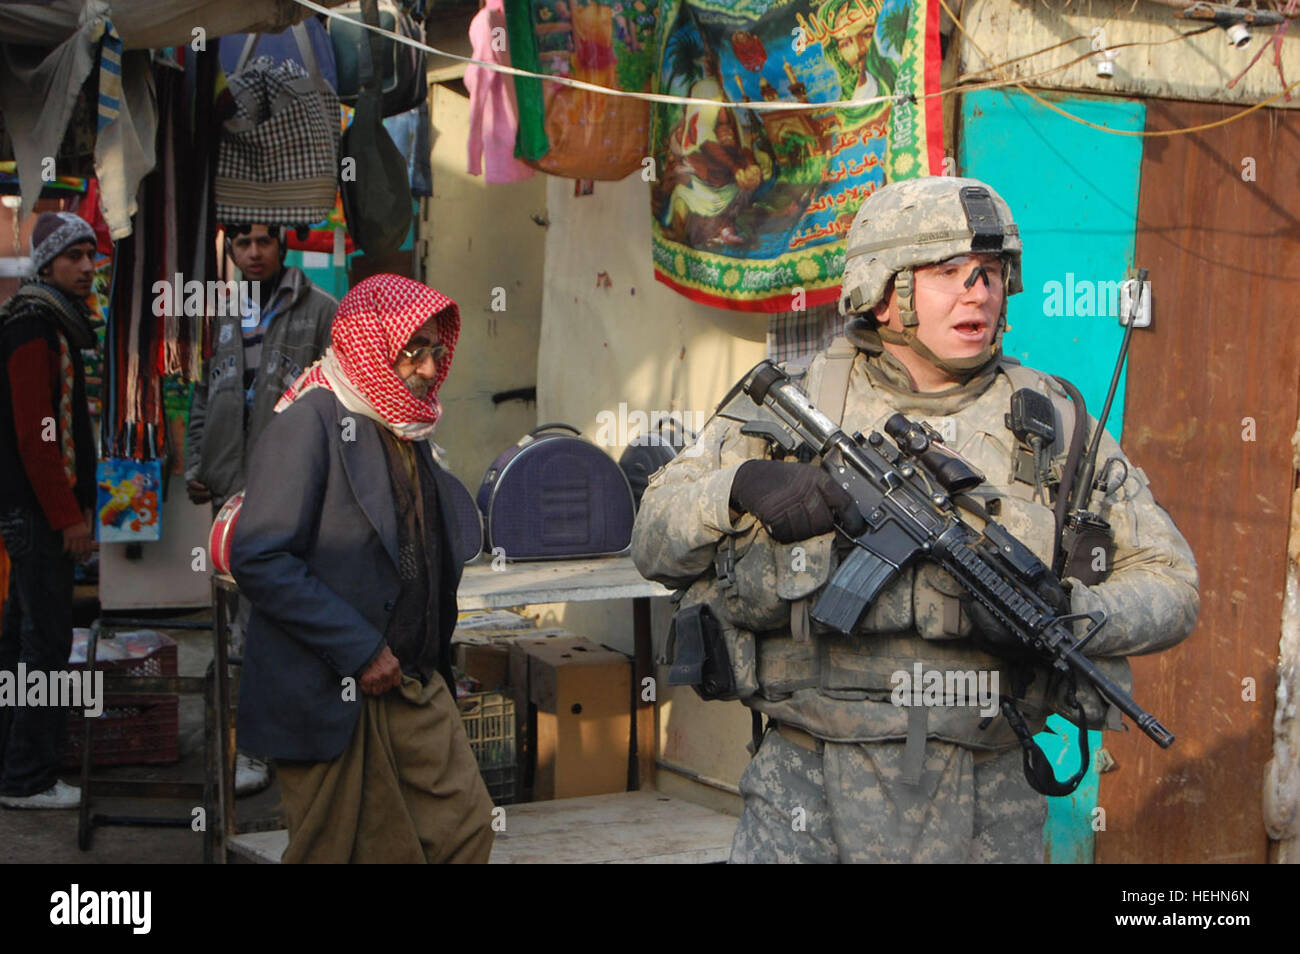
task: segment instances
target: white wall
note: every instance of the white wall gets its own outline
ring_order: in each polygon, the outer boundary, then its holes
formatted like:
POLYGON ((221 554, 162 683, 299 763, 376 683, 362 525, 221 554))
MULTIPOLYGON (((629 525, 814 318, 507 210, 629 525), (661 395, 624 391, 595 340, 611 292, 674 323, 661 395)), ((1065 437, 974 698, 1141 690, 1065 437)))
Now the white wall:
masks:
POLYGON ((433 197, 423 203, 420 227, 426 282, 458 303, 463 324, 451 372, 440 393, 444 413, 433 439, 448 452, 447 467, 474 493, 495 455, 536 425, 536 405, 515 400, 493 405, 492 394, 537 384, 538 340, 541 324, 545 230, 531 219, 546 213, 545 177, 540 174, 524 182, 490 186, 467 172, 468 97, 451 85, 431 85, 433 197), (493 289, 502 288, 505 311, 493 311, 493 289))
MULTIPOLYGON (((538 361, 538 419, 578 426, 590 440, 596 437, 598 412, 617 412, 621 401, 631 410, 710 412, 736 379, 765 356, 766 315, 725 311, 694 303, 654 280, 650 249, 649 186, 636 174, 618 182, 595 182, 593 195, 576 197, 572 180, 550 179, 547 189, 546 271, 538 361)), ((671 693, 660 678, 660 756, 684 762, 693 770, 733 786, 748 759, 743 747, 749 731, 749 712, 737 703, 700 703, 690 691, 671 693)), ((632 649, 631 606, 627 600, 599 603, 536 606, 545 624, 560 625, 629 653, 632 649)), ((685 792, 666 771, 658 772, 658 786, 733 811, 737 800, 702 785, 685 792)), ((657 599, 654 614, 656 652, 667 627, 667 599, 657 599)), ((604 448, 617 459, 623 446, 604 448)))

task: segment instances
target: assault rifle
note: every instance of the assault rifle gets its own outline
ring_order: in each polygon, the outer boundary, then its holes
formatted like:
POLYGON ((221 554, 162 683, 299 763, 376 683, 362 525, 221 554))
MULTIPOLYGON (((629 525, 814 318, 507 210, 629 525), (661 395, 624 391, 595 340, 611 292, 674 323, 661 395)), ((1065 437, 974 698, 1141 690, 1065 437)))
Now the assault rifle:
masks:
MULTIPOLYGON (((1059 614, 1034 589, 1052 571, 1007 530, 990 518, 980 533, 961 518, 955 500, 984 481, 984 475, 944 444, 935 429, 896 413, 884 424, 892 445, 879 433, 846 435, 776 366, 765 360, 752 369, 723 400, 718 415, 744 422, 741 433, 764 438, 787 454, 821 458, 822 465, 853 497, 867 524, 810 612, 813 620, 848 635, 866 610, 901 569, 919 558, 938 563, 1047 667, 1092 686, 1164 749, 1173 743, 1176 737, 1083 654, 1083 648, 1106 625, 1105 613, 1059 614), (1080 619, 1091 623, 1082 637, 1076 637, 1073 624, 1080 619)), ((1017 712, 1004 701, 1003 710, 1014 727, 1024 725, 1017 712)), ((982 509, 974 500, 960 499, 974 513, 982 509)))

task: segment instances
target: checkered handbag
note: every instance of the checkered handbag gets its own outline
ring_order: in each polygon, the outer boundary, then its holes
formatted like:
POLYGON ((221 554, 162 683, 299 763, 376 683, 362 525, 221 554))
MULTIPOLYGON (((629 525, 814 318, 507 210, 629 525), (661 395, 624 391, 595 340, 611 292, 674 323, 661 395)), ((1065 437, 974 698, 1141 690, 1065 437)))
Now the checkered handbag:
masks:
MULTIPOLYGON (((337 95, 313 68, 313 75, 291 59, 278 63, 264 56, 238 68, 227 80, 237 112, 224 123, 219 145, 215 185, 217 219, 224 223, 263 223, 269 225, 308 225, 325 220, 334 208, 338 185, 339 103, 337 95)), ((309 41, 298 46, 310 68, 315 66, 309 41)))

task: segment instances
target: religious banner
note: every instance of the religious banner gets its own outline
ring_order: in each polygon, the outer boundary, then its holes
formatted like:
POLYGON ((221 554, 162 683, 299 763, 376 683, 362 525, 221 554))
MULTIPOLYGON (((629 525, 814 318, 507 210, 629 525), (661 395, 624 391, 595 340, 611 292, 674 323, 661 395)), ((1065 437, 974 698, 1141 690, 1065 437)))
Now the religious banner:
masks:
POLYGON ((655 104, 652 133, 656 178, 652 184, 653 252, 656 278, 695 301, 735 310, 779 313, 834 302, 837 296, 845 249, 844 237, 863 198, 888 181, 942 173, 943 151, 940 98, 922 99, 924 92, 937 90, 940 59, 937 0, 664 0, 660 8, 658 92, 725 102, 797 101, 810 104, 808 109, 770 111, 691 104, 655 104), (852 100, 863 104, 832 108, 816 104, 852 100))

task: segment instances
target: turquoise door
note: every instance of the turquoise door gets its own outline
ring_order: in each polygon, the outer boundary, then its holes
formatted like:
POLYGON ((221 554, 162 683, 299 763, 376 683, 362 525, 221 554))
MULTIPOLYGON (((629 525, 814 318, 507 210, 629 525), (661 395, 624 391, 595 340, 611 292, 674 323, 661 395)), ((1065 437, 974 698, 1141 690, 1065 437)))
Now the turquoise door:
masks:
MULTIPOLYGON (((1005 352, 1033 367, 1069 378, 1082 392, 1091 415, 1099 416, 1124 332, 1117 319, 1112 282, 1123 280, 1133 265, 1143 139, 1102 132, 1060 116, 1019 91, 986 90, 966 94, 962 100, 958 158, 958 174, 988 181, 1009 203, 1024 241, 1023 269, 1024 291, 1009 302, 1005 352)), ((1048 858, 1055 863, 1091 863, 1093 859, 1093 811, 1097 804, 1098 782, 1094 765, 1072 797, 1049 799, 1049 815, 1045 830, 1048 858)), ((1123 99, 1052 98, 1055 105, 1080 118, 1116 130, 1142 130, 1146 121, 1144 104, 1123 99)), ((1038 740, 1053 761, 1058 779, 1067 777, 1078 768, 1077 733, 1071 724, 1054 715, 1038 740)), ((1106 429, 1120 439, 1124 388, 1122 379, 1106 429)), ((1101 732, 1088 733, 1093 753, 1101 744, 1101 732)))

